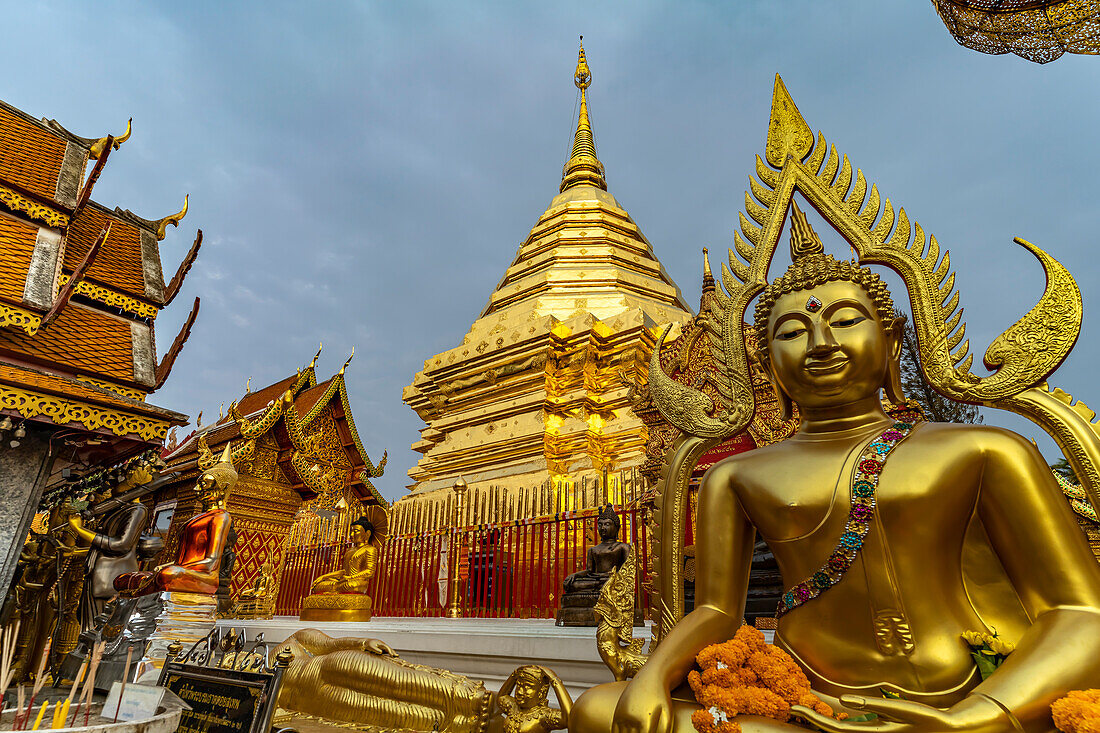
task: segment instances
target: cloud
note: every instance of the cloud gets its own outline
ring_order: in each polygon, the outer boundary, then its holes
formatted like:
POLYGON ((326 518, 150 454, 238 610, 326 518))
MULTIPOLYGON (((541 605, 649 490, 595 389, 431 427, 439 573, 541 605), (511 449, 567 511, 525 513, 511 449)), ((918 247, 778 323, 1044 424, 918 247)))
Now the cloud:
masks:
MULTIPOLYGON (((1079 347, 1052 381, 1085 399, 1094 389, 1099 289, 1095 244, 1097 150, 1089 142, 1100 125, 1099 70, 1094 59, 1068 56, 1046 66, 970 52, 954 43, 928 3, 809 2, 467 3, 253 4, 80 2, 14 4, 4 16, 13 29, 0 51, 7 68, 4 99, 33 115, 56 118, 79 135, 103 135, 134 115, 134 137, 112 157, 96 188, 96 199, 150 216, 172 212, 188 191, 192 213, 160 245, 169 276, 201 226, 208 239, 178 301, 158 318, 159 344, 171 343, 195 294, 203 297, 203 311, 167 385, 151 401, 193 415, 238 397, 248 376, 259 386, 295 373, 325 340, 319 371, 336 371, 354 344, 357 358, 348 372, 356 423, 372 457, 389 449, 388 471, 376 484, 389 498, 403 494, 421 423, 399 396, 426 358, 458 344, 558 186, 574 125, 576 36, 583 33, 594 78, 590 99, 596 142, 612 193, 625 205, 690 303, 699 296, 699 248, 729 245, 755 156, 763 149, 773 74, 780 71, 806 119, 951 251, 977 353, 1034 302, 1042 288, 1042 271, 1011 239, 1023 235, 1061 259, 1084 285, 1086 321, 1079 347)), ((1008 420, 1028 437, 1039 429, 1008 420)))

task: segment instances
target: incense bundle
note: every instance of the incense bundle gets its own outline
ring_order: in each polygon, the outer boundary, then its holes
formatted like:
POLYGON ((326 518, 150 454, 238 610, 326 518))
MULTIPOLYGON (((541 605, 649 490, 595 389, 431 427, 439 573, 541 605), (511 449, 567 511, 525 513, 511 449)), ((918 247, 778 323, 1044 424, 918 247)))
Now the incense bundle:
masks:
MULTIPOLYGON (((44 649, 36 672, 31 696, 25 710, 22 715, 17 717, 15 729, 20 730, 24 729, 28 721, 36 698, 45 682, 45 668, 52 646, 52 637, 48 641, 44 649)), ((39 723, 41 719, 42 712, 40 711, 39 723)))
MULTIPOLYGON (((14 674, 12 664, 18 632, 21 620, 17 620, 14 627, 5 627, 0 644, 0 701, 6 698, 7 691, 14 674)), ((0 703, 1 712, 4 704, 0 703)))

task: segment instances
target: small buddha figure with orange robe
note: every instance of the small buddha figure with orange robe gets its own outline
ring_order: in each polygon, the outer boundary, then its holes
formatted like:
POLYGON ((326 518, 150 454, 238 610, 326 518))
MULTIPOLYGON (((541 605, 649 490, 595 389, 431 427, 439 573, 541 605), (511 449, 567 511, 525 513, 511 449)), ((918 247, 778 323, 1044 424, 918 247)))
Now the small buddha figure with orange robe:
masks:
POLYGON ((158 592, 182 592, 213 596, 218 589, 222 557, 231 526, 231 517, 225 506, 238 476, 231 459, 230 447, 227 443, 219 461, 202 473, 194 487, 199 496, 203 511, 190 519, 181 531, 175 562, 159 566, 153 570, 125 573, 115 578, 114 587, 125 597, 136 597, 158 592))

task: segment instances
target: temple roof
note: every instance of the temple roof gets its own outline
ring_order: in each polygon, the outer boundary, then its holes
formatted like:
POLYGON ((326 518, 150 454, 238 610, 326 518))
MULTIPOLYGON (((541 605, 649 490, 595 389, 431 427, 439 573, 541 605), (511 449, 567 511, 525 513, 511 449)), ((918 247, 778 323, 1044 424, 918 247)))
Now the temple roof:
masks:
MULTIPOLYGON (((82 138, 69 132, 53 120, 38 120, 0 101, 0 366, 29 367, 53 379, 55 389, 66 390, 73 401, 90 400, 103 409, 104 405, 74 385, 92 383, 128 400, 141 399, 164 383, 197 315, 198 298, 180 334, 158 364, 153 326, 160 309, 175 296, 197 253, 202 232, 166 289, 158 244, 170 223, 177 226, 188 208, 158 220, 147 220, 123 210, 106 208, 89 198, 108 158, 130 136, 130 127, 119 137, 82 138)), ((0 411, 23 418, 60 424, 49 412, 31 410, 15 395, 17 375, 27 376, 26 390, 41 385, 17 368, 0 393, 0 411)), ((183 415, 152 407, 148 419, 162 419, 155 442, 165 435, 170 424, 184 424, 183 415)))
POLYGON ((234 462, 248 460, 264 436, 272 436, 279 452, 276 461, 293 488, 307 498, 322 497, 347 489, 366 502, 388 505, 369 479, 382 476, 387 459, 385 453, 377 465, 368 456, 356 429, 349 402, 343 370, 319 384, 315 375, 316 356, 309 366, 293 375, 254 392, 249 391, 231 406, 227 414, 217 423, 188 435, 179 446, 165 457, 170 470, 190 470, 196 466, 204 442, 215 453, 228 441, 232 441, 234 462))

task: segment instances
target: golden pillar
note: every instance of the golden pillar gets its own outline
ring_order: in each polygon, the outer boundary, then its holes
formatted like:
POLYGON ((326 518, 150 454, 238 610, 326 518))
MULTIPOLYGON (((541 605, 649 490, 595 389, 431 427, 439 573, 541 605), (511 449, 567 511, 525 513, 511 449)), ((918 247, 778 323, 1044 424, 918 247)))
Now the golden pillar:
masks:
POLYGON ((463 516, 463 498, 468 489, 466 481, 459 477, 452 487, 455 493, 453 531, 451 543, 450 586, 450 601, 445 613, 446 618, 462 618, 461 604, 459 599, 460 591, 460 580, 459 573, 461 540, 464 534, 464 529, 460 526, 463 516))

